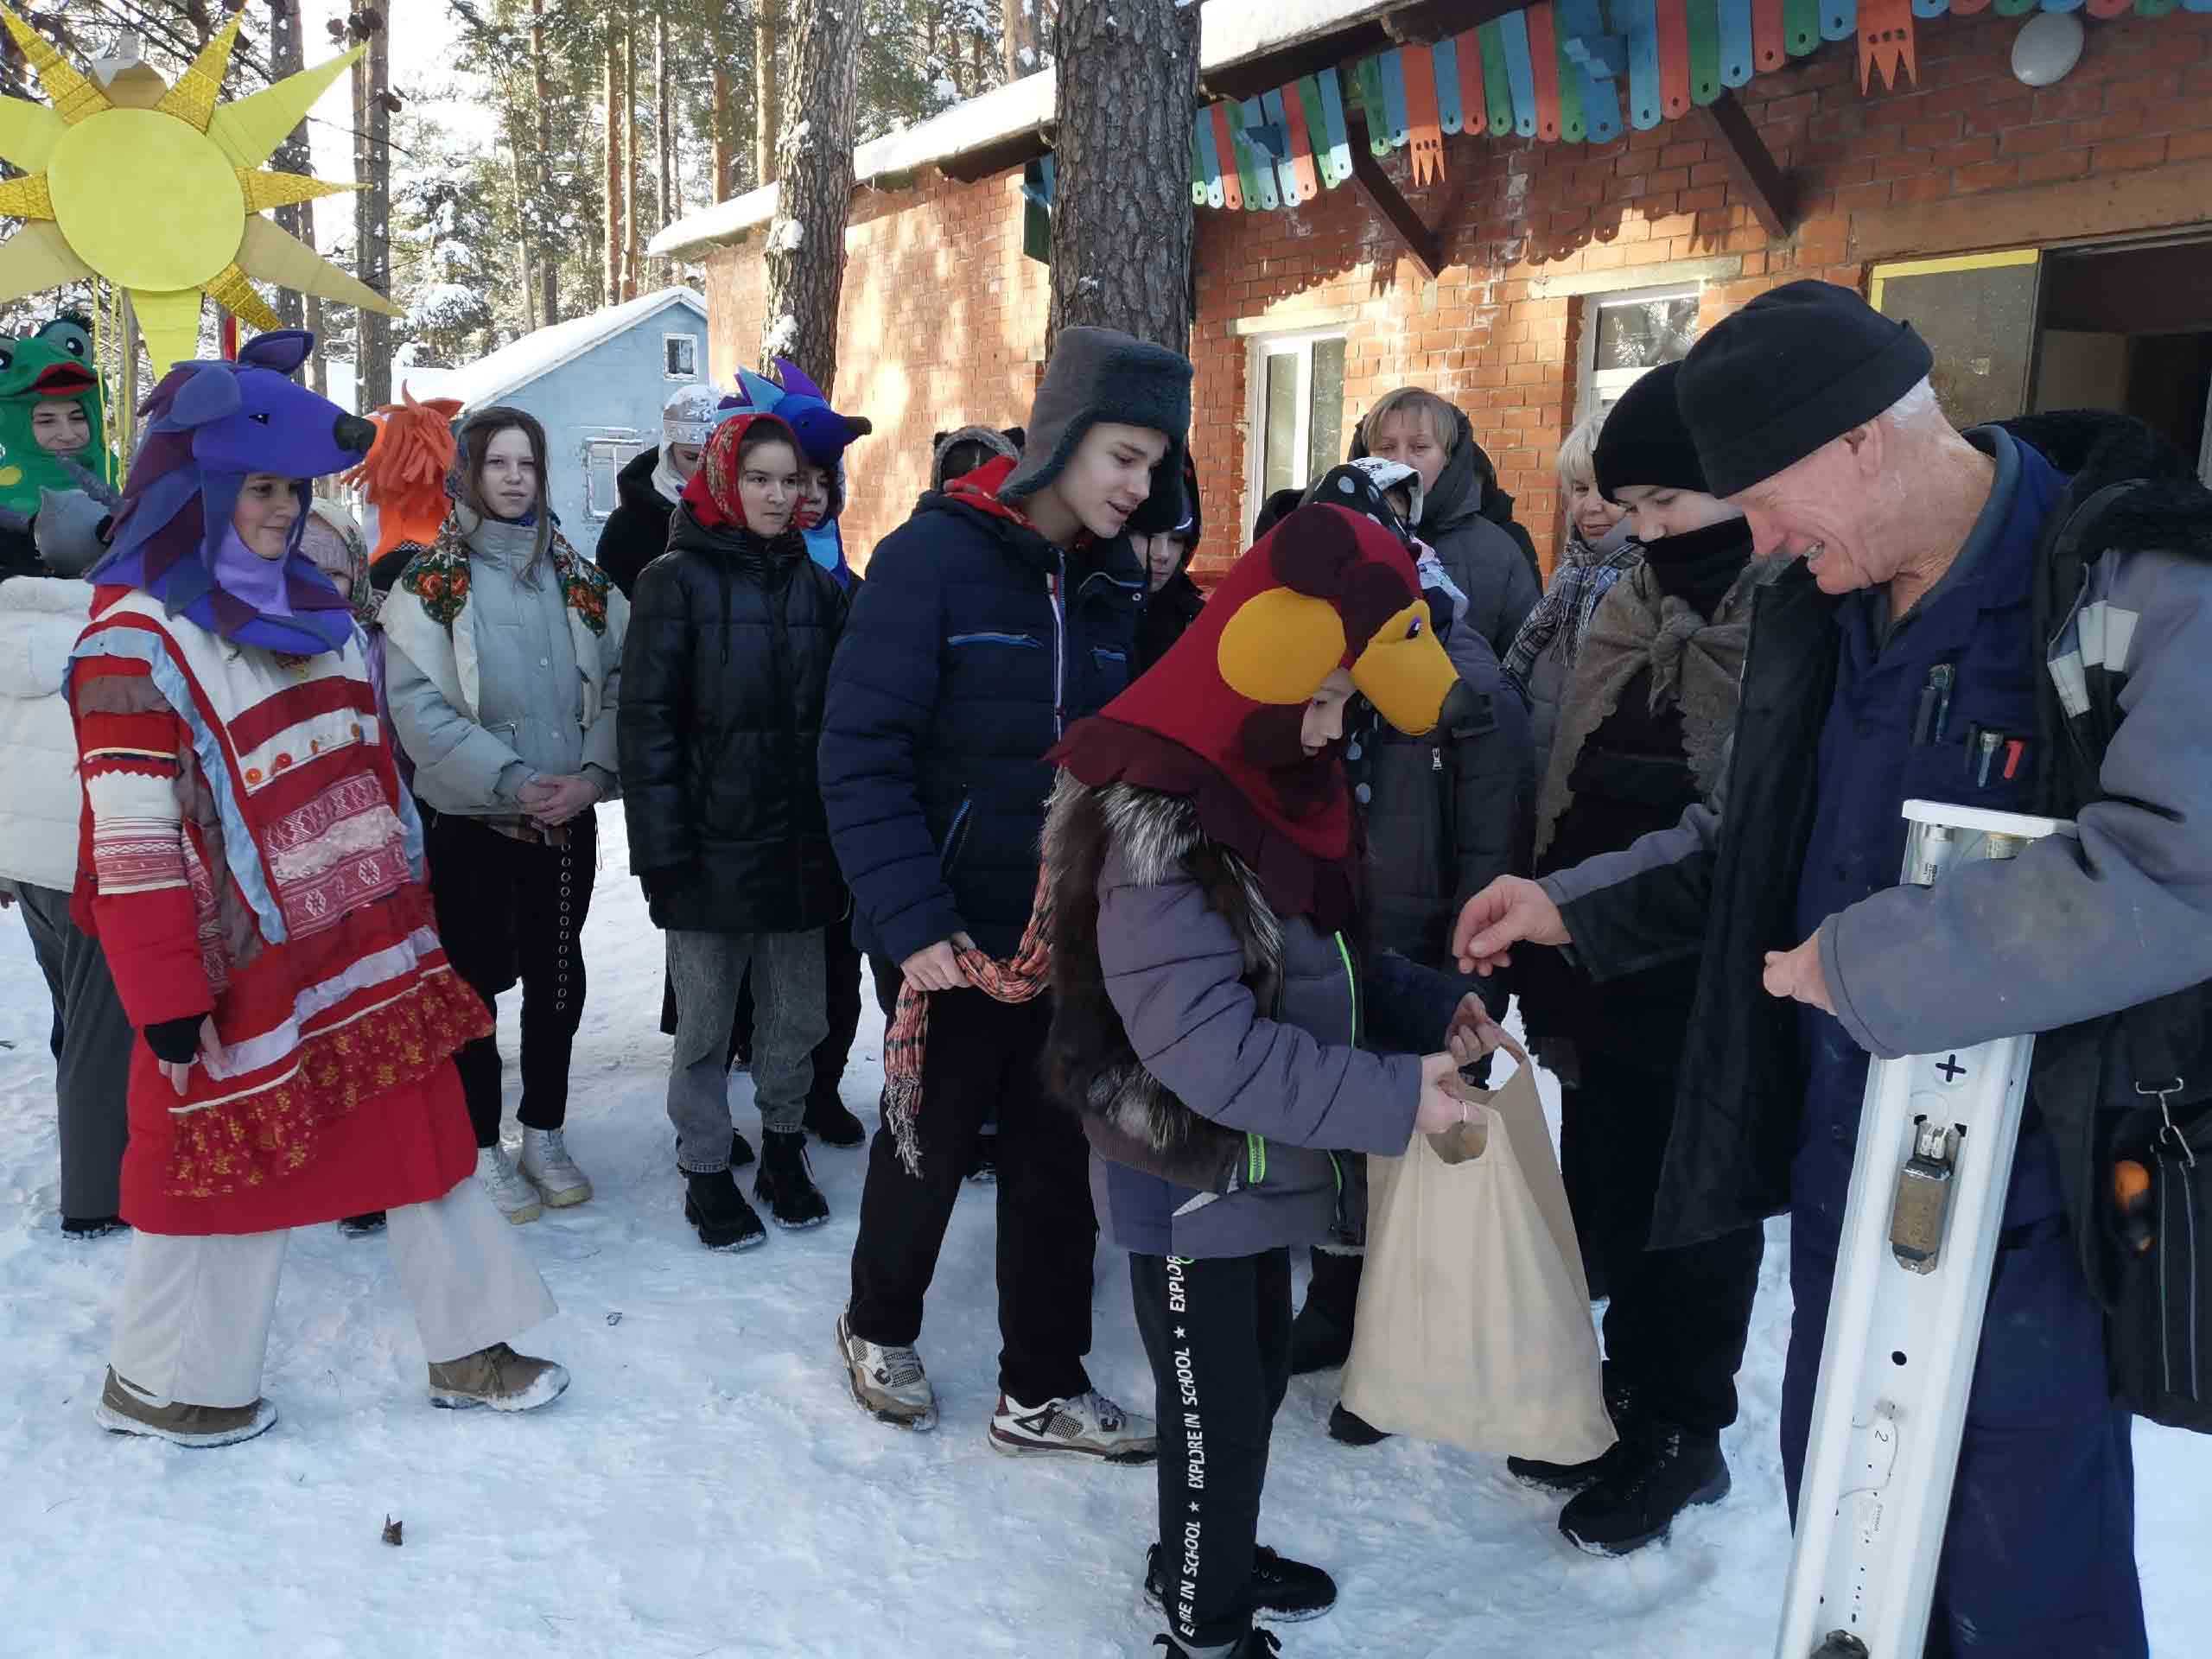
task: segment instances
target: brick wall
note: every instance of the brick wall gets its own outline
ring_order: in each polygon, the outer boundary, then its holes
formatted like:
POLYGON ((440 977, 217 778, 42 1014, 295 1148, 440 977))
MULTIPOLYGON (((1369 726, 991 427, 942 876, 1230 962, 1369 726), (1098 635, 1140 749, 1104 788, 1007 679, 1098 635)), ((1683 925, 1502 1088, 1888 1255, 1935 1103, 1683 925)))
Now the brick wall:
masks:
MULTIPOLYGON (((1209 528, 1202 569, 1233 556, 1254 506, 1244 499, 1248 340, 1232 324, 1348 317, 1344 430, 1386 390, 1414 381, 1465 407, 1539 545, 1548 555, 1559 519, 1552 461, 1573 412, 1576 327, 1592 291, 1701 276, 1706 323, 1768 287, 1806 275, 1859 286, 1872 260, 2172 227, 2212 219, 2212 16, 2091 21, 2083 61, 2060 86, 2034 92, 2011 77, 2008 55, 2020 22, 1988 12, 1919 26, 1920 84, 1861 95, 1852 48, 1831 45, 1738 94, 1801 197, 1795 234, 1775 241, 1756 223, 1700 116, 1598 147, 1447 139, 1448 179, 1413 192, 1401 155, 1385 164, 1445 244, 1446 268, 1426 282, 1349 185, 1293 213, 1198 213, 1194 442, 1209 528)), ((851 452, 857 477, 846 538, 857 556, 904 517, 923 480, 930 432, 960 418, 1021 420, 1039 369, 1046 305, 1044 267, 1020 256, 1018 174, 967 187, 944 181, 856 198, 844 299, 837 402, 874 417, 879 432, 851 452)), ((758 249, 716 254, 709 283, 715 371, 724 378, 759 339, 758 249)))
MULTIPOLYGON (((1001 427, 1026 422, 1041 368, 1048 300, 1046 266, 1022 256, 1019 171, 967 187, 934 175, 915 190, 856 194, 849 232, 834 406, 868 416, 874 430, 847 451, 852 499, 841 523, 849 555, 861 564, 875 542, 902 523, 927 483, 934 433, 970 422, 1001 427)), ((719 252, 709 261, 709 355, 716 381, 729 385, 738 367, 756 365, 766 276, 756 238, 753 245, 719 252)))

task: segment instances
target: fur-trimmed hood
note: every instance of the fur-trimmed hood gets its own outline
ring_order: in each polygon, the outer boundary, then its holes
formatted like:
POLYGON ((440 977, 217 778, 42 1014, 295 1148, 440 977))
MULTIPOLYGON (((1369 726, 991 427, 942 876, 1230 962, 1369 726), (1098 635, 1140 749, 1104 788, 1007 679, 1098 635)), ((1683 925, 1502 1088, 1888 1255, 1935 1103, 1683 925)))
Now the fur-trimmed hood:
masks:
POLYGON ((1204 836, 1192 801, 1120 782, 1093 788, 1064 770, 1058 777, 1042 833, 1043 863, 1053 899, 1053 1019, 1046 1052, 1047 1085, 1080 1116, 1101 1155, 1201 1191, 1230 1191, 1244 1138, 1189 1109, 1143 1067, 1106 992, 1096 940, 1099 879, 1109 853, 1118 852, 1131 879, 1141 885, 1159 884, 1186 872, 1200 880, 1213 908, 1229 919, 1246 957, 1244 980, 1262 1007, 1272 1007, 1281 981, 1284 929, 1248 864, 1204 836))

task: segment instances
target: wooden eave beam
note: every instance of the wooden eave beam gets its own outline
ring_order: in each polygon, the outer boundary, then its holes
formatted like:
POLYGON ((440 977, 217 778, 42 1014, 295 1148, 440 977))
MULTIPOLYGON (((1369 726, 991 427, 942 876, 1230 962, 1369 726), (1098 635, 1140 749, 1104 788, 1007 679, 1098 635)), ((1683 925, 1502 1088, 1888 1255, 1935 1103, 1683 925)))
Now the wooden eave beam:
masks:
POLYGON ((1445 263, 1440 236, 1427 226, 1383 169, 1370 150, 1364 125, 1355 121, 1349 134, 1354 184, 1369 205, 1395 232, 1406 252, 1427 281, 1435 281, 1445 263))
POLYGON ((1724 90, 1716 100, 1700 113, 1720 147, 1721 156, 1755 218, 1770 236, 1780 239, 1791 234, 1797 214, 1796 188, 1782 169, 1732 90, 1724 90))
POLYGON ((1014 136, 995 143, 940 161, 937 168, 944 176, 958 182, 971 184, 1020 167, 1051 153, 1046 131, 1039 130, 1014 136))

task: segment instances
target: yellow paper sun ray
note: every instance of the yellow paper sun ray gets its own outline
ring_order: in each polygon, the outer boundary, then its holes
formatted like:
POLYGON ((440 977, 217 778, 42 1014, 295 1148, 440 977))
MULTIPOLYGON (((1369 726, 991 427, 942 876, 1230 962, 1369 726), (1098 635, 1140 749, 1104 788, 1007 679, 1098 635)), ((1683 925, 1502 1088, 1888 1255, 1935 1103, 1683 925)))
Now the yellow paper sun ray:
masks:
POLYGON ((261 92, 215 109, 206 130, 236 166, 256 169, 264 164, 323 93, 366 49, 359 47, 335 59, 302 71, 261 92))
POLYGON ((63 60, 53 44, 27 24, 10 9, 0 4, 0 19, 28 61, 31 63, 63 124, 72 126, 111 106, 104 92, 90 79, 63 60))
POLYGON ((205 285, 205 293, 216 302, 258 331, 281 327, 281 320, 251 286, 241 268, 234 263, 205 285))
POLYGON ((92 270, 72 251, 55 223, 29 222, 0 247, 0 303, 92 276, 92 270))
POLYGON ((221 88, 243 16, 243 12, 233 12, 228 22, 212 37, 189 67, 155 107, 185 122, 205 133, 221 95, 221 88))
POLYGON ((50 107, 17 98, 0 96, 0 156, 29 173, 42 170, 56 141, 66 130, 66 125, 50 107))
MULTIPOLYGON (((236 172, 249 213, 357 191, 361 186, 326 181, 303 176, 240 168, 236 172)), ((4 199, 5 185, 0 185, 0 199, 4 199)))
POLYGON ((0 213, 30 220, 52 220, 55 217, 48 181, 43 175, 35 175, 0 181, 0 213))
POLYGON ((313 249, 270 220, 256 215, 248 219, 237 263, 250 277, 305 294, 388 315, 397 315, 391 302, 321 257, 313 249))
POLYGON ((177 363, 194 359, 198 356, 201 295, 198 288, 168 292, 129 291, 130 306, 137 319, 156 380, 177 363))

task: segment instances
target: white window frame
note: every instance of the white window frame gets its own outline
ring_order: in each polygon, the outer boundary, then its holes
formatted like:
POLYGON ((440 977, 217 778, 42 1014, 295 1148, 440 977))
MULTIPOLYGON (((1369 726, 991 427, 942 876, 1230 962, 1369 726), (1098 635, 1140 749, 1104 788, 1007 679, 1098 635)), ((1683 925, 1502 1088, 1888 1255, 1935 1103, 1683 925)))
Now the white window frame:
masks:
POLYGON ((1597 407, 1600 394, 1609 394, 1614 401, 1649 369, 1597 370, 1594 362, 1600 314, 1608 308, 1679 299, 1698 300, 1702 294, 1703 283, 1694 282, 1592 294, 1583 300, 1578 351, 1576 420, 1581 420, 1597 407))
POLYGON ((588 429, 582 438, 580 451, 585 481, 586 515, 594 524, 603 524, 611 515, 620 500, 619 484, 613 481, 629 461, 648 447, 642 434, 632 428, 600 428, 588 429), (594 486, 594 466, 601 451, 608 452, 611 467, 608 499, 602 503, 594 486))
POLYGON ((699 380, 698 362, 702 345, 696 335, 687 332, 669 332, 662 335, 664 380, 671 383, 690 383, 699 380), (688 348, 691 367, 688 372, 674 371, 668 367, 671 345, 680 341, 688 348))
POLYGON ((1306 475, 1310 451, 1313 358, 1314 346, 1329 341, 1347 340, 1347 329, 1339 326, 1253 336, 1249 341, 1247 372, 1248 391, 1245 477, 1248 521, 1239 528, 1239 545, 1249 545, 1250 522, 1265 501, 1266 390, 1268 359, 1275 356, 1294 356, 1299 363, 1295 397, 1296 422, 1293 442, 1298 487, 1302 489, 1313 480, 1306 475))

